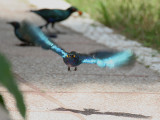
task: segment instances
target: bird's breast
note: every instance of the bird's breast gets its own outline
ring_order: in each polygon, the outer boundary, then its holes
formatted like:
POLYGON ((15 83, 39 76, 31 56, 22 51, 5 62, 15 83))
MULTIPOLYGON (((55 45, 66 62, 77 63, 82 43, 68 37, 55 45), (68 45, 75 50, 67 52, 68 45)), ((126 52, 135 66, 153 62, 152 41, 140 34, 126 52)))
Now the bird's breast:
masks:
POLYGON ((78 59, 66 58, 63 59, 63 60, 66 65, 72 67, 78 66, 80 63, 78 59))

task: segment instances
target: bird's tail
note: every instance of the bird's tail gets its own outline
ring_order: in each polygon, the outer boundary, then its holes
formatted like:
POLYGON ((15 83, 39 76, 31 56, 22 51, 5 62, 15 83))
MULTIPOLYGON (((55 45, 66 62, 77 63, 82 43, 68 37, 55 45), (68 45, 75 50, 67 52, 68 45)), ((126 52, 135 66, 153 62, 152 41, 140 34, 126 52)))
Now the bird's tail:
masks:
POLYGON ((28 12, 36 12, 36 10, 31 10, 28 12))
POLYGON ((39 11, 35 10, 31 10, 28 12, 32 12, 38 14, 39 14, 39 11))
POLYGON ((125 50, 127 51, 124 51, 116 53, 113 55, 105 59, 99 60, 97 61, 97 65, 101 67, 106 67, 104 66, 111 68, 115 68, 125 66, 134 65, 135 61, 135 57, 136 58, 134 53, 130 50, 125 50))

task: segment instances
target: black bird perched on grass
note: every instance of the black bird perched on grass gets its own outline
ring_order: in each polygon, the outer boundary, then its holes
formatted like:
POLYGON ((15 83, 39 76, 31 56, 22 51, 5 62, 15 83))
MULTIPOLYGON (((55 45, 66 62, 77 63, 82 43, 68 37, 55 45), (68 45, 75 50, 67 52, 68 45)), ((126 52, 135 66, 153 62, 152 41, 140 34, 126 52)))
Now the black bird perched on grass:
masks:
POLYGON ((65 10, 55 9, 45 9, 35 10, 31 10, 31 12, 33 12, 37 14, 43 18, 46 22, 46 24, 39 27, 42 28, 45 26, 47 28, 50 23, 52 24, 52 28, 53 28, 55 23, 58 22, 62 21, 66 19, 74 12, 78 12, 80 16, 81 14, 82 16, 82 12, 80 11, 78 11, 78 9, 74 7, 69 7, 69 8, 65 10))
POLYGON ((28 37, 29 36, 28 33, 26 33, 23 27, 24 25, 22 22, 20 25, 20 23, 16 21, 11 21, 13 22, 6 22, 9 24, 13 26, 14 28, 14 32, 17 38, 22 42, 24 43, 20 44, 21 45, 34 45, 34 42, 32 41, 33 40, 28 37))
POLYGON ((56 43, 50 41, 50 39, 37 27, 30 23, 25 22, 26 33, 27 31, 32 37, 32 38, 36 44, 38 44, 43 48, 47 50, 51 50, 53 51, 62 57, 64 62, 68 67, 68 71, 70 71, 70 67, 75 67, 75 71, 77 70, 77 66, 78 66, 83 63, 96 64, 100 67, 105 67, 114 68, 126 65, 133 63, 134 53, 129 50, 118 52, 100 51, 94 52, 90 54, 84 54, 78 53, 74 51, 67 53, 69 52, 67 52, 56 44, 56 43))

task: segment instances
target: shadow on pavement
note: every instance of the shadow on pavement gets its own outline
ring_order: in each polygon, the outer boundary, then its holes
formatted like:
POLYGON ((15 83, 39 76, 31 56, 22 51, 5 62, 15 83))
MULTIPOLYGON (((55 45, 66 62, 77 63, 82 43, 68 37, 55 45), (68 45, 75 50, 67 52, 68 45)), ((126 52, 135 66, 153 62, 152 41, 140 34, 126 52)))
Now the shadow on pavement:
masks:
POLYGON ((85 115, 90 115, 94 114, 101 115, 110 115, 122 117, 138 118, 142 118, 147 119, 151 118, 151 116, 146 116, 139 114, 126 113, 122 112, 99 112, 99 110, 91 109, 85 109, 85 108, 82 110, 71 109, 63 108, 58 108, 56 109, 51 110, 54 111, 69 111, 75 113, 79 113, 85 115))

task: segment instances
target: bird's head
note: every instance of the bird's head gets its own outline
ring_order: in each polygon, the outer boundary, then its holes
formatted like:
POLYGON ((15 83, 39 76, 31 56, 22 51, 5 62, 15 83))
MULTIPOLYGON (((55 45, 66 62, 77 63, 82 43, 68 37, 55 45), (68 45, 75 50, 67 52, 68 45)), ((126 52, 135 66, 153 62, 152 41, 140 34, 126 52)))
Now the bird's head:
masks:
POLYGON ((68 53, 65 59, 71 62, 74 62, 78 60, 79 58, 76 52, 72 51, 73 52, 68 53))
POLYGON ((15 21, 11 21, 13 22, 7 22, 7 24, 9 24, 13 26, 15 28, 19 28, 20 27, 20 23, 15 21))
POLYGON ((64 58, 64 62, 69 66, 71 67, 79 65, 79 57, 77 53, 73 51, 73 52, 68 53, 66 57, 64 58))
POLYGON ((75 59, 79 57, 77 55, 76 52, 73 51, 69 53, 68 53, 66 57, 69 59, 75 59))
POLYGON ((76 12, 78 12, 80 16, 81 14, 82 16, 82 12, 77 9, 78 8, 71 6, 73 7, 69 7, 67 10, 71 12, 71 13, 76 12))

